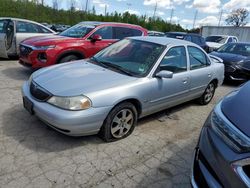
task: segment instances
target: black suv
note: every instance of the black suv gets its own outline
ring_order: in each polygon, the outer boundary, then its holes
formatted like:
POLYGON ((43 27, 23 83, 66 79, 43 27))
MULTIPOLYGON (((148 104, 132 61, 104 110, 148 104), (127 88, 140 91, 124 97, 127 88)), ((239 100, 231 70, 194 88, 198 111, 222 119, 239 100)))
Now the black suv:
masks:
POLYGON ((177 32, 167 32, 166 35, 166 37, 179 39, 184 40, 186 40, 194 43, 198 45, 203 48, 207 53, 209 49, 207 45, 206 44, 205 40, 201 35, 193 33, 177 32))

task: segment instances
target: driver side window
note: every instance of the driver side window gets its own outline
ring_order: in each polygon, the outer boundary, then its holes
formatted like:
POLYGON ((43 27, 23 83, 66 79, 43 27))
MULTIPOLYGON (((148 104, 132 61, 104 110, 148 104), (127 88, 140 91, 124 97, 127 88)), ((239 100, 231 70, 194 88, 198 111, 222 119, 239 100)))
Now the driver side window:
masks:
POLYGON ((113 39, 113 36, 112 27, 108 26, 109 27, 103 27, 94 32, 95 33, 91 36, 95 35, 99 35, 103 38, 101 39, 113 39))
POLYGON ((170 49, 168 51, 162 60, 160 64, 160 70, 165 70, 170 71, 174 73, 177 73, 187 71, 187 62, 186 51, 184 46, 179 46, 177 47, 173 47, 170 49))

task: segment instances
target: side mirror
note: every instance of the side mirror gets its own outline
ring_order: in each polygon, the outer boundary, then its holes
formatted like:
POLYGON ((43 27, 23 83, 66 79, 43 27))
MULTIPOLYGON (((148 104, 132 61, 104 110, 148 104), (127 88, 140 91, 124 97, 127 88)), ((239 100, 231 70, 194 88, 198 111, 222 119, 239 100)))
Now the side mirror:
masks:
POLYGON ((156 77, 161 78, 173 78, 173 72, 164 70, 161 71, 157 73, 156 72, 156 77))
POLYGON ((102 36, 97 34, 93 35, 91 38, 91 42, 101 41, 102 40, 102 36))

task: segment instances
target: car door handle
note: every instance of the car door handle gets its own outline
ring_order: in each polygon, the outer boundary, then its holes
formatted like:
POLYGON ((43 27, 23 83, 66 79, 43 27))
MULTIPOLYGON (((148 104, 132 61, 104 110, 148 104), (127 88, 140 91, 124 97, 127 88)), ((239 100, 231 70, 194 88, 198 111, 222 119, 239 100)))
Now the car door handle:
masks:
POLYGON ((108 45, 111 45, 113 43, 108 43, 108 45))
POLYGON ((182 82, 185 84, 187 84, 188 80, 187 79, 183 79, 182 82))

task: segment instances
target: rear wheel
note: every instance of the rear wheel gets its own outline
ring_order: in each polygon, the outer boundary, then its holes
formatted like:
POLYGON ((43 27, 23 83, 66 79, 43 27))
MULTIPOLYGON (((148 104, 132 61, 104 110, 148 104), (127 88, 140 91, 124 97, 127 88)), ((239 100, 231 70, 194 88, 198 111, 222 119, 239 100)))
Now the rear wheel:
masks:
POLYGON ((68 55, 66 56, 61 59, 60 59, 59 63, 63 63, 72 61, 80 59, 79 58, 79 57, 75 55, 68 55))
POLYGON ((199 98, 199 103, 203 105, 205 105, 209 103, 212 99, 214 95, 216 86, 214 82, 213 82, 209 83, 209 84, 206 89, 202 96, 199 98))
POLYGON ((113 108, 105 120, 100 132, 100 136, 107 142, 115 141, 121 139, 122 139, 130 135, 133 131, 137 122, 137 111, 134 105, 128 102, 125 102, 120 104, 113 108))

